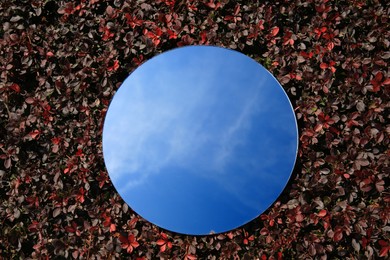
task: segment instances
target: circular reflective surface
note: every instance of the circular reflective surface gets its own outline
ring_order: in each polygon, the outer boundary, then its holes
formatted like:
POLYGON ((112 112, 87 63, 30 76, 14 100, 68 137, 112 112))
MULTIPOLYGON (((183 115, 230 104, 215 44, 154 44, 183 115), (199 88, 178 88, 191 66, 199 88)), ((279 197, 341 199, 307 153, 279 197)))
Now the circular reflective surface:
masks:
POLYGON ((129 206, 147 220, 163 228, 180 233, 198 235, 223 232, 236 228, 254 219, 269 207, 281 193, 288 181, 294 166, 297 153, 298 133, 294 112, 287 96, 277 81, 266 69, 250 58, 238 52, 218 47, 206 46, 192 46, 175 49, 159 55, 144 63, 127 78, 114 96, 106 115, 103 131, 103 154, 108 173, 116 189, 129 206))

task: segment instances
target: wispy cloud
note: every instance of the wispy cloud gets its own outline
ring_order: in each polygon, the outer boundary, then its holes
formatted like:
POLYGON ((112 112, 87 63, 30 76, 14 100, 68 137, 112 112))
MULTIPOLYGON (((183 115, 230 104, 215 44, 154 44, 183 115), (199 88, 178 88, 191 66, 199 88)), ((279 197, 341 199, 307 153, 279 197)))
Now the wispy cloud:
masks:
MULTIPOLYGON (((245 61, 246 57, 237 57, 235 63, 222 55, 212 57, 208 55, 194 55, 186 60, 178 58, 172 63, 167 62, 162 56, 154 62, 147 62, 134 72, 119 90, 113 101, 107 114, 103 136, 103 151, 108 171, 115 186, 123 197, 130 190, 150 182, 156 174, 162 174, 173 166, 184 170, 183 174, 195 174, 201 180, 212 182, 218 190, 256 212, 263 207, 268 207, 275 195, 273 189, 283 187, 288 179, 285 172, 291 165, 284 164, 286 152, 290 155, 297 143, 290 138, 296 136, 296 129, 289 128, 294 119, 292 114, 283 115, 289 108, 284 95, 274 95, 275 88, 279 88, 275 81, 270 81, 254 62, 248 65, 245 61), (223 67, 217 64, 222 61, 223 67), (278 170, 285 173, 279 175, 278 170)), ((239 205, 231 205, 238 211, 242 210, 239 205)))

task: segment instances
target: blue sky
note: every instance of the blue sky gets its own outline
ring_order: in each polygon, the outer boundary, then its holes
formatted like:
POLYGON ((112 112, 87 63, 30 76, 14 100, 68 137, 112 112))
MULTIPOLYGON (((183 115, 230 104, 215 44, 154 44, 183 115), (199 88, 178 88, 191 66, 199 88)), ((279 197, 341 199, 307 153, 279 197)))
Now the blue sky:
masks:
POLYGON ((297 149, 297 125, 291 105, 284 91, 271 74, 253 60, 238 52, 212 46, 192 46, 175 49, 159 55, 144 63, 127 78, 115 95, 108 109, 103 130, 103 153, 109 175, 116 189, 129 206, 147 220, 169 230, 187 234, 207 234, 211 231, 222 232, 241 226, 256 217, 269 207, 283 190, 291 174, 295 161, 297 149))

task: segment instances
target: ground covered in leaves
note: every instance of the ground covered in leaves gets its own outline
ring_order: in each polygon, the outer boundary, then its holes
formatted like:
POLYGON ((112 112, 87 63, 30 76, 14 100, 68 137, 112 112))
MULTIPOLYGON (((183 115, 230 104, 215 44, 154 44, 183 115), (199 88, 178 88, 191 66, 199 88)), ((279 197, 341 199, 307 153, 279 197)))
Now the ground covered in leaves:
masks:
POLYGON ((389 6, 386 0, 302 0, 280 1, 184 0, 130 0, 126 1, 82 0, 10 0, 0 2, 0 112, 0 255, 4 258, 85 259, 210 259, 373 259, 389 257, 390 251, 389 126, 389 6), (249 224, 231 232, 209 236, 186 236, 165 231, 145 221, 128 208, 112 186, 103 163, 101 140, 103 119, 109 103, 122 81, 141 63, 157 54, 179 46, 195 44, 216 45, 238 50, 260 62, 276 76, 290 96, 299 122, 300 132, 299 158, 291 180, 283 193, 270 209, 249 224))

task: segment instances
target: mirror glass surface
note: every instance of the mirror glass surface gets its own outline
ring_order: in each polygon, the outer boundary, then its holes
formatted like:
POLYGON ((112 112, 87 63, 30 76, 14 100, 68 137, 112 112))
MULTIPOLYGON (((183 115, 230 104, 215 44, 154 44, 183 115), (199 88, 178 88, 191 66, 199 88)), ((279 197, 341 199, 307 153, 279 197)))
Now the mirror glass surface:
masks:
POLYGON ((183 234, 200 235, 229 231, 251 221, 271 206, 286 186, 295 164, 298 144, 298 132, 296 120, 290 101, 280 84, 267 70, 254 60, 236 51, 212 46, 186 46, 160 54, 144 63, 131 73, 118 90, 108 108, 103 129, 103 156, 110 178, 117 191, 128 205, 143 218, 165 229, 183 234))

